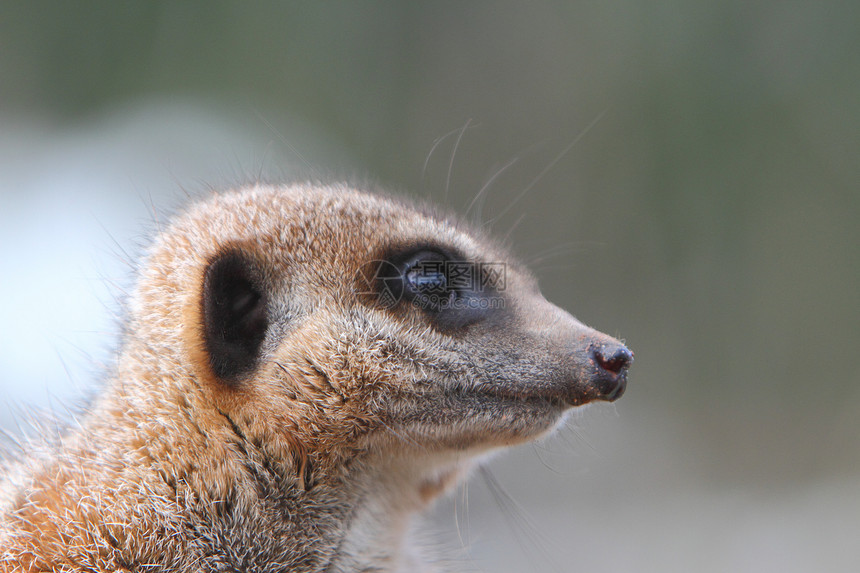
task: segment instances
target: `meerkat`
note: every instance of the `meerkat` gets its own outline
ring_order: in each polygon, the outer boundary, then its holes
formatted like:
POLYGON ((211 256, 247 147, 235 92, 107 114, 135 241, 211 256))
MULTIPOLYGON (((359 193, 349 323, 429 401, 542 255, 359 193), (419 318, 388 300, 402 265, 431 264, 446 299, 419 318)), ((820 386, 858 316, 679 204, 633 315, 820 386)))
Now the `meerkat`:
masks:
POLYGON ((48 454, 7 461, 0 483, 0 567, 1 571, 320 572, 427 570, 408 541, 411 519, 459 480, 488 452, 539 438, 557 427, 572 408, 597 400, 613 401, 624 392, 632 354, 620 341, 587 327, 541 296, 535 278, 503 248, 466 223, 404 200, 336 185, 256 186, 216 195, 192 206, 155 237, 141 264, 117 358, 104 389, 77 424, 48 454))

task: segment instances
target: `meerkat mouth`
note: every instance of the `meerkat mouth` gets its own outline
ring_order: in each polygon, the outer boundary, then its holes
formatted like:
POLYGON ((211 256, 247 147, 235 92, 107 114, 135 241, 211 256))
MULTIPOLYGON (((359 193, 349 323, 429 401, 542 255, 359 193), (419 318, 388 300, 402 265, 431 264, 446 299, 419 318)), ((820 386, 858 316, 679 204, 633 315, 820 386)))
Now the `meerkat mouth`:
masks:
POLYGON ((540 406, 554 410, 563 410, 577 404, 569 404, 564 397, 557 393, 543 392, 518 391, 514 389, 507 390, 495 389, 482 389, 472 392, 478 396, 498 403, 499 401, 508 402, 515 404, 527 404, 533 406, 540 406))
POLYGON ((458 386, 453 389, 452 394, 462 396, 468 395, 481 397, 489 400, 509 402, 515 404, 528 404, 532 406, 542 406, 550 410, 564 410, 597 401, 613 402, 622 396, 626 390, 627 376, 627 365, 611 371, 601 368, 593 375, 585 379, 575 378, 561 382, 555 381, 544 381, 531 383, 513 382, 506 380, 488 384, 480 383, 470 387, 458 386))
POLYGON ((562 387, 551 386, 546 384, 537 385, 507 384, 501 385, 493 385, 481 384, 469 387, 458 385, 445 393, 452 398, 487 403, 494 407, 504 404, 513 407, 524 406, 535 407, 551 411, 561 411, 585 404, 596 399, 590 396, 562 387))
POLYGON ((542 405, 550 409, 564 410, 584 405, 594 401, 613 401, 619 397, 620 392, 610 400, 604 398, 596 392, 590 390, 585 392, 579 389, 543 387, 539 389, 521 388, 500 389, 496 388, 479 390, 477 394, 493 399, 507 401, 515 403, 526 403, 532 405, 542 405))

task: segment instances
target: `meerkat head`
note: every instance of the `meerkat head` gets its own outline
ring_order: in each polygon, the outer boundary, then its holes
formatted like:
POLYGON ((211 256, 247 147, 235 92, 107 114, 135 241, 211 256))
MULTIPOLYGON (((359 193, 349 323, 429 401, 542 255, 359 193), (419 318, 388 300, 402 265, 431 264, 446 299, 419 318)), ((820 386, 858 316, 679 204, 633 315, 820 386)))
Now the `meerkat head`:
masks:
POLYGON ((217 196, 193 207, 162 234, 150 251, 131 315, 131 325, 144 343, 136 353, 157 353, 161 359, 140 363, 181 365, 146 380, 159 380, 185 399, 226 417, 242 435, 275 456, 315 455, 340 460, 366 452, 412 451, 416 456, 455 452, 462 456, 532 439, 554 428, 570 408, 597 400, 613 401, 623 394, 632 353, 619 341, 593 330, 543 298, 532 275, 495 243, 459 222, 399 200, 340 187, 256 188, 217 196))

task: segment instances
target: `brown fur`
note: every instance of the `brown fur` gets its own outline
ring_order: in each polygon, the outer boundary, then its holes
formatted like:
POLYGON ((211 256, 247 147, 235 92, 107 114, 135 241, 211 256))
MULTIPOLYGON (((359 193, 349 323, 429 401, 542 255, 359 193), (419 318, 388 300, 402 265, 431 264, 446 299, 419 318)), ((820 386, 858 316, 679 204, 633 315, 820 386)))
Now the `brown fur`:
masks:
POLYGON ((555 427, 570 407, 602 397, 589 380, 602 373, 588 354, 594 346, 619 343, 582 325, 540 296, 533 278, 490 240, 426 209, 342 187, 259 187, 217 196, 190 208, 156 239, 142 265, 137 288, 130 300, 127 328, 109 384, 75 429, 52 452, 13 463, 0 483, 0 571, 305 571, 417 571, 406 539, 410 518, 464 475, 475 458, 492 449, 534 439, 555 427), (427 243, 457 250, 469 260, 506 262, 505 313, 454 332, 441 331, 413 307, 380 308, 362 299, 355 282, 361 266, 402 245, 427 243), (270 320, 254 371, 238 381, 224 381, 214 374, 202 333, 204 273, 212 261, 230 249, 252 258, 268 290, 270 320))

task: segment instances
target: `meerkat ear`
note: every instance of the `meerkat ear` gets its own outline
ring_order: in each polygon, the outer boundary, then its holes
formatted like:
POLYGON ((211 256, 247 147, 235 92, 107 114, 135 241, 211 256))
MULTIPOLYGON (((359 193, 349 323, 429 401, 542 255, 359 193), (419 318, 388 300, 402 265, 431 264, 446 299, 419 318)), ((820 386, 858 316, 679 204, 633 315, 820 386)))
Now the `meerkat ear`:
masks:
POLYGON ((235 383, 253 370, 257 363, 268 326, 267 308, 268 302, 259 268, 251 258, 239 251, 229 251, 214 258, 205 271, 202 296, 203 334, 210 367, 215 376, 228 383, 235 383))

